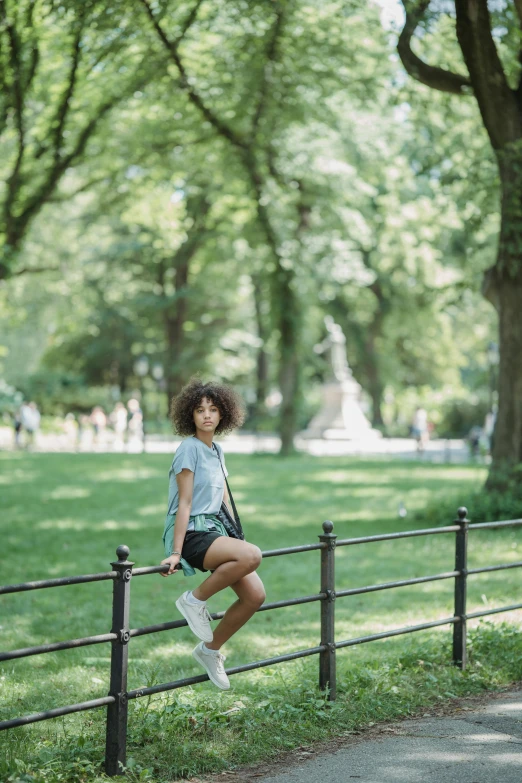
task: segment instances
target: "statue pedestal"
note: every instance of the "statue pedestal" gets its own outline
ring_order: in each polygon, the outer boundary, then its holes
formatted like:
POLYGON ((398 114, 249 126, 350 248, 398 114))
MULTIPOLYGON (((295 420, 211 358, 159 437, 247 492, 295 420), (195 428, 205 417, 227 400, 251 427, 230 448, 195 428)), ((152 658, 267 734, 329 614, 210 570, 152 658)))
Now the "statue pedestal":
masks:
POLYGON ((352 376, 340 381, 334 381, 324 384, 322 391, 323 398, 321 409, 312 420, 307 429, 301 435, 306 438, 321 438, 333 440, 353 440, 375 438, 381 437, 381 433, 373 428, 363 412, 359 401, 361 388, 352 376))

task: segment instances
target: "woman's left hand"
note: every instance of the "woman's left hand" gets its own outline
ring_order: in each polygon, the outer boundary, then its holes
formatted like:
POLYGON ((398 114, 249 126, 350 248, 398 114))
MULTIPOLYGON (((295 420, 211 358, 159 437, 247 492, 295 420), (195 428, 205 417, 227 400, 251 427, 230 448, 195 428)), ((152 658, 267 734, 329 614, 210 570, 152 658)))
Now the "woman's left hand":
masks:
POLYGON ((170 575, 181 568, 180 562, 181 556, 178 554, 173 554, 161 562, 161 565, 169 565, 169 570, 164 572, 160 572, 160 576, 166 577, 170 575))

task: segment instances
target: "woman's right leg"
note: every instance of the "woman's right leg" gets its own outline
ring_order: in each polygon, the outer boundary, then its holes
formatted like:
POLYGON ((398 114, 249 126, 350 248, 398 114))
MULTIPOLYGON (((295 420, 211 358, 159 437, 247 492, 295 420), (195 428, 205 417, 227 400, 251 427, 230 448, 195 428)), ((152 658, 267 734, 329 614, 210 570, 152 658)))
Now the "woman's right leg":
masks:
POLYGON ((190 594, 185 593, 177 599, 176 606, 187 621, 189 626, 195 635, 203 641, 210 643, 213 639, 213 633, 210 624, 210 616, 206 608, 206 602, 211 596, 229 586, 235 585, 251 573, 255 571, 261 560, 261 553, 258 547, 243 541, 219 535, 211 544, 205 554, 203 567, 214 572, 198 587, 192 591, 192 601, 190 594))
MULTIPOLYGON (((200 642, 193 651, 193 656, 205 669, 211 681, 220 688, 225 690, 231 687, 224 668, 224 656, 219 652, 221 645, 247 621, 262 603, 265 597, 262 582, 254 572, 260 563, 262 555, 258 547, 243 541, 221 536, 215 539, 205 554, 203 566, 214 572, 191 594, 197 599, 204 602, 214 594, 229 586, 234 589, 239 599, 227 611, 218 626, 212 641, 200 642)), ((206 610, 206 604, 202 602, 200 611, 210 618, 206 610)), ((182 612, 185 616, 189 619, 186 612, 182 612)))
POLYGON ((206 642, 207 649, 218 650, 251 618, 264 602, 266 596, 263 584, 257 573, 254 572, 245 576, 230 587, 236 592, 238 599, 227 610, 224 616, 214 630, 212 642, 206 642))
POLYGON ((221 536, 214 541, 206 552, 203 564, 205 568, 213 572, 199 587, 192 591, 193 596, 201 601, 206 601, 216 593, 236 583, 245 576, 256 570, 261 561, 261 552, 258 547, 247 542, 223 536, 221 536))

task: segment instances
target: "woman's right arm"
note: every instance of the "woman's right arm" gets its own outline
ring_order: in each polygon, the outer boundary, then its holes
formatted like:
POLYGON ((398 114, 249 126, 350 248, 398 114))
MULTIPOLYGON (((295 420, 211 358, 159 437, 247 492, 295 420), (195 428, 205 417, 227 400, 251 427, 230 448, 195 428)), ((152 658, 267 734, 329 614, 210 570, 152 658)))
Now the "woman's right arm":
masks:
POLYGON ((162 561, 162 565, 167 563, 170 567, 168 572, 160 574, 164 577, 174 573, 179 563, 190 515, 192 501, 194 480, 194 474, 191 470, 184 468, 176 477, 178 488, 178 495, 179 501, 174 525, 173 542, 173 553, 169 557, 162 561))

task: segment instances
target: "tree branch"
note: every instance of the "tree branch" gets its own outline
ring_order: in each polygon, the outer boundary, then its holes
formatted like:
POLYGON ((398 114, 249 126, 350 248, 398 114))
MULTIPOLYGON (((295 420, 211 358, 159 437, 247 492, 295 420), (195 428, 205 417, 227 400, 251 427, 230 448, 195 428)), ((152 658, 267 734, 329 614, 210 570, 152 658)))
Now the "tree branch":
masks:
MULTIPOLYGON (((208 122, 214 127, 219 134, 225 138, 237 148, 244 149, 246 146, 243 140, 226 124, 220 120, 206 104, 190 83, 187 72, 179 55, 178 48, 183 36, 179 36, 174 42, 169 39, 154 14, 148 0, 139 0, 144 7, 158 37, 172 60, 176 66, 180 75, 180 84, 193 104, 203 115, 208 122)), ((194 21, 196 15, 191 13, 192 21, 194 21)), ((188 29, 187 24, 186 27, 184 35, 188 29)))
POLYGON ((29 273, 32 274, 47 272, 52 271, 60 271, 61 267, 59 266, 46 266, 42 267, 24 267, 13 272, 11 276, 18 276, 29 273))
POLYGON ((506 144, 519 139, 522 134, 522 122, 516 93, 509 86, 491 31, 491 20, 486 0, 455 0, 457 19, 457 36, 470 76, 475 94, 484 123, 494 149, 498 150, 506 144))
POLYGON ((35 2, 31 2, 28 7, 25 22, 25 29, 30 30, 32 39, 31 53, 28 70, 25 81, 24 89, 27 94, 36 73, 39 62, 39 55, 40 55, 37 38, 34 34, 34 28, 33 17, 35 6, 35 2))
POLYGON ((25 83, 25 89, 26 93, 30 88, 37 70, 40 56, 40 51, 36 39, 33 43, 31 51, 31 57, 25 83))
POLYGON ((398 40, 397 51, 406 70, 414 79, 434 89, 460 95, 468 94, 471 83, 469 78, 445 69, 427 64, 411 50, 411 41, 417 27, 429 5, 431 0, 419 0, 414 7, 412 0, 402 0, 406 15, 406 21, 398 40))
POLYGON ((9 110, 11 107, 10 98, 7 84, 4 78, 1 69, 0 72, 0 98, 3 100, 0 108, 0 136, 6 127, 9 110))
POLYGON ((144 58, 137 66, 133 76, 129 81, 126 89, 122 89, 118 94, 111 97, 98 107, 97 111, 80 132, 73 147, 68 154, 56 160, 46 179, 27 202, 23 211, 16 219, 16 232, 14 236, 16 247, 16 240, 19 240, 28 224, 37 213, 43 204, 48 202, 57 184, 67 169, 75 163, 78 158, 82 155, 89 140, 102 118, 120 101, 127 95, 128 91, 136 89, 148 80, 148 75, 145 67, 146 63, 144 58), (140 79, 135 78, 139 73, 140 79))
MULTIPOLYGON (((263 229, 269 246, 275 260, 279 274, 287 277, 290 273, 281 266, 281 260, 278 248, 277 236, 271 222, 267 207, 263 199, 263 179, 258 169, 253 148, 252 137, 248 143, 217 117, 205 104, 201 97, 190 84, 187 73, 180 58, 178 50, 179 40, 175 43, 170 41, 153 13, 148 0, 139 0, 144 7, 160 40, 175 64, 180 75, 181 86, 187 94, 191 102, 203 115, 221 136, 227 139, 234 147, 240 151, 242 160, 248 174, 255 196, 258 218, 263 229)), ((282 16, 281 11, 273 30, 278 32, 272 40, 276 43, 282 16)))
POLYGON ((47 178, 41 186, 34 194, 17 220, 18 233, 23 230, 38 211, 43 203, 47 203, 54 189, 68 167, 82 154, 89 139, 99 122, 122 97, 116 96, 111 98, 99 107, 97 112, 85 126, 78 136, 75 146, 67 155, 55 161, 55 165, 51 169, 47 178))
POLYGON ((104 175, 92 178, 70 193, 64 193, 60 195, 55 195, 48 199, 48 203, 61 203, 72 200, 78 195, 88 190, 94 186, 107 180, 108 176, 107 173, 104 175))
POLYGON ((25 135, 23 109, 23 92, 22 69, 20 46, 20 42, 17 31, 7 18, 5 3, 0 1, 0 19, 3 23, 6 30, 9 44, 9 56, 12 72, 12 104, 14 108, 15 122, 18 140, 18 150, 11 174, 7 179, 7 192, 3 209, 3 221, 9 235, 9 226, 12 216, 12 210, 20 184, 20 175, 25 149, 25 135))
POLYGON ((182 30, 180 34, 173 44, 175 47, 177 49, 184 38, 186 34, 192 25, 196 20, 199 9, 202 4, 203 0, 197 0, 191 11, 188 15, 183 25, 182 26, 182 30))
POLYGON ((53 134, 53 151, 54 159, 57 164, 60 159, 63 141, 63 135, 66 118, 70 107, 70 103, 75 90, 77 75, 81 52, 80 46, 83 29, 84 18, 82 13, 73 41, 71 53, 71 64, 67 84, 57 108, 55 117, 52 124, 55 126, 53 134))
MULTIPOLYGON (((273 25, 266 52, 266 59, 256 107, 254 114, 250 136, 250 147, 255 144, 258 129, 262 117, 267 105, 273 66, 278 57, 279 51, 278 46, 285 20, 281 4, 276 11, 276 18, 273 25)), ((272 125, 270 135, 264 147, 264 153, 266 157, 266 164, 270 175, 281 187, 286 184, 276 164, 276 150, 272 141, 274 134, 274 125, 272 125)))
POLYGON ((258 98, 253 117, 251 129, 251 140, 255 140, 259 126, 260 121, 266 105, 271 81, 274 63, 277 57, 279 39, 282 32, 284 17, 282 8, 280 5, 276 11, 276 16, 269 39, 266 54, 266 58, 263 70, 263 74, 259 91, 258 98))
POLYGON ((514 4, 519 18, 520 23, 522 24, 522 0, 514 0, 514 4))
POLYGON ((100 63, 107 57, 120 51, 127 43, 124 32, 122 34, 112 39, 105 47, 100 49, 96 57, 89 64, 89 69, 91 72, 95 70, 100 63))

